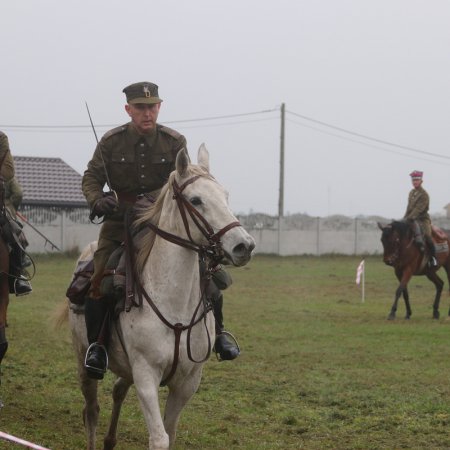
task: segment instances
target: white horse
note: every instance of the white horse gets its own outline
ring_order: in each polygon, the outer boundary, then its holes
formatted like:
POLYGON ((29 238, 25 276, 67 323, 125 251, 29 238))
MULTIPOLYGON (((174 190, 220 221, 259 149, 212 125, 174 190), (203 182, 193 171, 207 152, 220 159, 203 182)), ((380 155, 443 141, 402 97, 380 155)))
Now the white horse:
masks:
MULTIPOLYGON (((199 258, 206 250, 210 256, 219 249, 226 260, 236 266, 243 266, 250 260, 255 244, 253 238, 241 227, 228 207, 227 192, 209 173, 209 155, 203 143, 198 152, 198 165, 191 164, 185 150, 180 151, 176 159, 176 169, 170 176, 155 204, 138 219, 141 226, 152 224, 148 234, 150 238, 140 248, 135 267, 137 276, 135 293, 141 289, 150 300, 143 301, 141 306, 122 312, 112 328, 109 346, 109 369, 118 376, 113 389, 113 406, 110 424, 104 442, 104 450, 114 449, 120 408, 130 386, 134 383, 149 432, 149 448, 156 450, 173 449, 177 425, 182 409, 197 390, 201 379, 203 362, 209 354, 214 336, 214 320, 212 314, 201 302, 202 292, 199 258), (161 383, 168 385, 169 391, 162 420, 158 395, 161 383)), ((99 409, 97 398, 97 381, 88 377, 84 368, 84 358, 88 345, 84 315, 71 309, 69 315, 74 345, 77 355, 81 389, 85 399, 84 416, 88 450, 94 450, 99 409)), ((87 253, 92 253, 95 247, 90 246, 87 253)))

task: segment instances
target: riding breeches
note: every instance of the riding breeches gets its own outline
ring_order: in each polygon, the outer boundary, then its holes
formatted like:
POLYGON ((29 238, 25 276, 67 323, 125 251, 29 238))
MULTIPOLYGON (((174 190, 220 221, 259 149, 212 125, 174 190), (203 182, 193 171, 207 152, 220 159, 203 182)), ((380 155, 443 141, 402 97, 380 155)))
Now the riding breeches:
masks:
POLYGON ((91 278, 91 287, 89 291, 89 296, 94 299, 101 299, 100 286, 104 271, 109 258, 115 249, 119 247, 123 241, 124 235, 124 226, 122 222, 110 221, 106 221, 102 226, 99 236, 97 249, 94 254, 94 272, 91 278))

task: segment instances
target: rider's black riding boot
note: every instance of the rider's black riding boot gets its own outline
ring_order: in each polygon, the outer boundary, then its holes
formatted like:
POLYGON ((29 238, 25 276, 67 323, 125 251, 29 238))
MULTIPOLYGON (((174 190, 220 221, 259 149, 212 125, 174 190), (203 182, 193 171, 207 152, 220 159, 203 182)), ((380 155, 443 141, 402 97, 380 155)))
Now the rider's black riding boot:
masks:
POLYGON ((220 360, 233 360, 240 354, 240 350, 234 337, 228 332, 224 330, 222 309, 223 305, 223 296, 221 292, 217 287, 213 281, 210 281, 208 288, 208 292, 210 296, 212 304, 214 317, 215 317, 215 325, 216 337, 213 351, 218 355, 220 360))
POLYGON ((425 238, 430 254, 429 265, 432 267, 437 267, 438 263, 437 262, 435 251, 435 246, 433 241, 431 237, 427 235, 426 234, 425 238))
POLYGON ((103 298, 99 299, 94 299, 87 296, 85 303, 85 319, 87 330, 88 341, 90 345, 86 353, 85 362, 85 366, 88 376, 95 379, 102 379, 107 369, 108 359, 105 343, 104 344, 105 337, 102 332, 103 325, 107 319, 107 315, 109 307, 107 300, 103 298))
POLYGON ((14 244, 11 251, 10 258, 10 272, 11 276, 9 278, 10 289, 10 293, 14 293, 18 296, 26 295, 32 292, 32 287, 28 279, 24 275, 24 268, 23 264, 24 258, 24 251, 16 244, 14 244))
POLYGON ((417 220, 413 220, 412 227, 413 225, 414 239, 414 240, 418 247, 422 253, 425 251, 425 244, 423 236, 423 233, 419 223, 417 220))

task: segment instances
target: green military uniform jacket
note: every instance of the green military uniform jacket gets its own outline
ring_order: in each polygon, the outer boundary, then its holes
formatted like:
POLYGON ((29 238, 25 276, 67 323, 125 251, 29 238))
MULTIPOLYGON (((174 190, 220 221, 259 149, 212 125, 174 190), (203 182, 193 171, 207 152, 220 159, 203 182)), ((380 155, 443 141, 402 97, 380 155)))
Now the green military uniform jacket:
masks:
MULTIPOLYGON (((155 131, 149 135, 141 136, 130 122, 107 132, 99 142, 92 158, 82 178, 82 190, 91 209, 97 200, 102 197, 105 184, 107 185, 106 170, 113 190, 121 197, 129 197, 158 190, 166 183, 169 175, 175 168, 175 161, 178 151, 186 147, 186 138, 179 133, 167 127, 157 124, 155 131)), ((132 203, 125 199, 119 202, 119 211, 105 218, 105 222, 101 232, 103 236, 116 240, 123 225, 124 214, 126 210, 132 203)))
POLYGON ((418 220, 424 232, 431 235, 431 222, 430 217, 428 213, 429 207, 429 196, 427 192, 420 186, 419 188, 411 190, 408 197, 408 202, 407 209, 404 216, 404 219, 411 220, 418 220))
POLYGON ((13 177, 15 173, 14 166, 14 162, 9 146, 9 142, 7 137, 4 133, 0 131, 0 161, 1 165, 0 174, 5 181, 9 181, 13 177))
POLYGON ((14 177, 9 180, 10 181, 5 182, 5 203, 6 207, 10 210, 13 215, 16 216, 17 209, 18 209, 22 201, 23 196, 23 192, 21 187, 16 178, 14 177))

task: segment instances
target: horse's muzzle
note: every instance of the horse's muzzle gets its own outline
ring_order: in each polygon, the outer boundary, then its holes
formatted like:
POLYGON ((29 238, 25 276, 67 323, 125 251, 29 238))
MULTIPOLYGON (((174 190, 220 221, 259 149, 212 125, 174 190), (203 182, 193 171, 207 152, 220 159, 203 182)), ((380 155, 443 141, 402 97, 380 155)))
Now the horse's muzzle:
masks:
POLYGON ((253 239, 238 244, 232 249, 231 253, 225 253, 225 260, 230 261, 233 265, 238 267, 246 264, 250 261, 253 251, 255 247, 255 243, 253 239))

